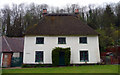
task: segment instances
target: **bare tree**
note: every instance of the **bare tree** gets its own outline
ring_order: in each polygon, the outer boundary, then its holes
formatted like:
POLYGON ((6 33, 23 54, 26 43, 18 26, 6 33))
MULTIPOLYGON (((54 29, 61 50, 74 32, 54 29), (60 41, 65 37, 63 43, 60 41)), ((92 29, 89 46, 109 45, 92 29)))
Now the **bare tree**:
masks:
POLYGON ((66 8, 67 13, 70 13, 70 8, 71 8, 69 3, 68 5, 67 3, 66 8))
POLYGON ((55 8, 52 6, 50 9, 51 13, 55 13, 55 8))
POLYGON ((77 4, 72 4, 71 7, 72 13, 74 13, 75 9, 79 9, 79 5, 77 4))
POLYGON ((60 13, 59 7, 56 7, 55 11, 56 9, 56 13, 60 13))

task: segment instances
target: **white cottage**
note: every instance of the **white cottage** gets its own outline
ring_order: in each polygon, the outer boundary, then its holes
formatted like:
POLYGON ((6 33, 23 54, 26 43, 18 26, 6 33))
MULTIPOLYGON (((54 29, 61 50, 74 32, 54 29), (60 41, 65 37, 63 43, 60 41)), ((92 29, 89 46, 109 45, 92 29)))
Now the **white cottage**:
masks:
POLYGON ((40 22, 27 30, 26 33, 24 41, 24 54, 23 63, 26 64, 39 64, 37 63, 46 64, 52 64, 52 51, 55 47, 59 47, 66 48, 70 47, 71 51, 71 55, 70 62, 72 64, 85 64, 85 62, 90 63, 98 63, 100 62, 100 58, 99 45, 98 33, 96 32, 90 27, 86 24, 82 22, 76 14, 46 14, 40 21, 40 22))

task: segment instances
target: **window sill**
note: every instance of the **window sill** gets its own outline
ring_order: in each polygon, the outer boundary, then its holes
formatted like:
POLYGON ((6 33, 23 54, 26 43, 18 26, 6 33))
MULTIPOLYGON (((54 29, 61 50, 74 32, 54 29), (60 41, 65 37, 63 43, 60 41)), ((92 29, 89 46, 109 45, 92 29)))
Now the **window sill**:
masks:
POLYGON ((62 45, 66 44, 65 42, 64 44, 60 44, 62 45))
POLYGON ((80 62, 89 62, 89 60, 84 61, 86 60, 80 60, 80 62))
POLYGON ((78 43, 81 45, 88 45, 88 43, 78 43))
POLYGON ((44 44, 36 44, 35 45, 39 46, 42 45, 46 45, 44 44))
POLYGON ((37 64, 45 64, 42 62, 34 62, 37 64))

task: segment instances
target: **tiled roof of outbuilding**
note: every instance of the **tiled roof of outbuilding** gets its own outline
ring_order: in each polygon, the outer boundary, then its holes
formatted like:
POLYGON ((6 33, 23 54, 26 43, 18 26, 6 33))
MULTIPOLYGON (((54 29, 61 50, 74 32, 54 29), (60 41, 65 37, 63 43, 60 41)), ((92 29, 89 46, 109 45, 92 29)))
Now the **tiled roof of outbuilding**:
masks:
POLYGON ((1 45, 2 43, 2 52, 23 52, 24 46, 24 38, 22 37, 10 37, 2 36, 0 41, 2 41, 1 45))

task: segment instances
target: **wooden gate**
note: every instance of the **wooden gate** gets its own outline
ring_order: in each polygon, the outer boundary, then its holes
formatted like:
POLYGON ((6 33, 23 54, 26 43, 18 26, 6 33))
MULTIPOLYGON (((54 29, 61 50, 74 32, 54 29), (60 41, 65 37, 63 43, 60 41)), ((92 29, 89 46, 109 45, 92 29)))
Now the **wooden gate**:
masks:
POLYGON ((111 64, 111 57, 110 56, 106 56, 106 64, 111 64))
POLYGON ((20 67, 21 66, 23 62, 23 58, 21 57, 12 57, 11 63, 11 67, 20 67))

